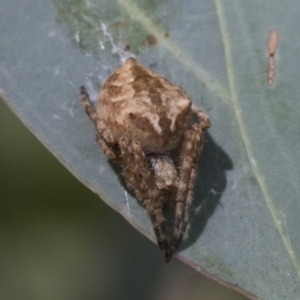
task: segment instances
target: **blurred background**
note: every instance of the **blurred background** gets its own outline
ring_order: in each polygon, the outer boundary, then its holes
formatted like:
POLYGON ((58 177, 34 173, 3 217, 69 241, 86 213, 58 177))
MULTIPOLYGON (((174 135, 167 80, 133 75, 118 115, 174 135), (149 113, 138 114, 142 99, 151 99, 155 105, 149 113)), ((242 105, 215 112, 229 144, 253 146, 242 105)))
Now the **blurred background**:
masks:
POLYGON ((112 300, 142 299, 147 300, 183 299, 220 300, 246 300, 247 298, 203 276, 174 257, 169 265, 164 263, 163 255, 155 245, 137 231, 118 214, 109 207, 68 172, 23 125, 0 98, 0 248, 0 300, 28 299, 33 300, 74 300, 78 299, 93 300, 99 299, 112 300))

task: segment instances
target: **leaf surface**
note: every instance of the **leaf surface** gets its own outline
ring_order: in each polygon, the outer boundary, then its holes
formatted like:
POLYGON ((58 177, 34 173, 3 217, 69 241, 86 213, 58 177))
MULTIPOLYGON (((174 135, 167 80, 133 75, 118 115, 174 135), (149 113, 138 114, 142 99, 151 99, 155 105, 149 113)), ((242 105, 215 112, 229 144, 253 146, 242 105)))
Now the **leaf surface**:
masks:
POLYGON ((78 93, 79 87, 83 84, 89 89, 92 99, 96 100, 100 88, 107 78, 128 56, 133 55, 143 64, 183 87, 197 105, 209 115, 212 122, 201 157, 190 226, 179 257, 199 270, 242 291, 253 298, 272 299, 296 299, 300 292, 300 238, 298 233, 300 206, 299 126, 300 104, 298 100, 300 71, 298 50, 300 46, 296 31, 300 20, 297 15, 300 5, 297 1, 291 0, 288 5, 279 0, 253 1, 190 0, 186 1, 82 0, 64 0, 42 1, 15 0, 6 2, 0 12, 0 80, 1 96, 22 120, 61 162, 79 179, 150 239, 155 240, 151 226, 144 209, 126 189, 120 170, 109 163, 95 142, 95 128, 83 111, 78 93), (276 72, 272 86, 268 84, 268 41, 271 30, 277 30, 279 41, 275 54, 276 72))

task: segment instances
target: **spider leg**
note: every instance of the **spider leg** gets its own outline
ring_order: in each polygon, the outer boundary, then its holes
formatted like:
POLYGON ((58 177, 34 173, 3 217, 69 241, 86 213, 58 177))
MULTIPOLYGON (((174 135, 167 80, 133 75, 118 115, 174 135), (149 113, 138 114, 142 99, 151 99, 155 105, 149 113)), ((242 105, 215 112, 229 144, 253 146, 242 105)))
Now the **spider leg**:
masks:
POLYGON ((169 253, 169 248, 164 221, 160 194, 155 185, 155 179, 150 170, 147 159, 143 151, 139 141, 130 141, 127 137, 122 137, 119 141, 119 143, 122 160, 124 175, 127 183, 135 192, 138 198, 145 207, 153 225, 154 230, 160 250, 165 251, 166 255, 169 253))
POLYGON ((89 117, 96 127, 99 133, 98 134, 96 138, 96 140, 98 144, 102 149, 104 153, 109 159, 115 160, 119 157, 118 156, 116 152, 116 149, 112 150, 112 148, 116 148, 116 142, 115 140, 108 130, 105 130, 105 127, 103 123, 98 117, 98 116, 94 108, 91 103, 88 92, 86 91, 85 87, 82 86, 80 89, 80 94, 83 105, 86 112, 89 117))
POLYGON ((84 86, 81 86, 80 89, 80 94, 82 102, 83 105, 86 112, 86 113, 97 128, 98 116, 94 108, 91 103, 88 92, 87 91, 84 86))
POLYGON ((209 117, 201 110, 193 104, 192 107, 193 112, 196 114, 200 122, 199 123, 201 126, 202 131, 206 131, 211 125, 211 123, 209 117))
POLYGON ((179 169, 180 167, 178 187, 175 203, 175 211, 174 234, 171 248, 172 248, 170 256, 166 258, 166 260, 170 259, 174 251, 178 248, 182 241, 188 223, 191 205, 193 200, 193 189, 197 174, 197 169, 200 153, 202 149, 204 137, 204 131, 211 126, 208 116, 204 114, 201 110, 194 106, 192 108, 194 112, 199 118, 200 122, 192 125, 190 129, 186 131, 182 143, 182 147, 179 154, 179 169))

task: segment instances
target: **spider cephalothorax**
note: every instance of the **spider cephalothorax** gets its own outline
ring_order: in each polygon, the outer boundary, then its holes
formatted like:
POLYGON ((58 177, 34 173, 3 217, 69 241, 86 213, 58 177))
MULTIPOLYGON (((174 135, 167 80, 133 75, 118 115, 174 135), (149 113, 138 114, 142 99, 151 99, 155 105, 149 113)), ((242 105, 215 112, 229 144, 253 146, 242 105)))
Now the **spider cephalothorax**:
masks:
POLYGON ((171 83, 166 79, 141 65, 134 58, 130 58, 110 76, 104 85, 99 96, 96 112, 91 104, 88 94, 83 86, 81 90, 81 96, 86 112, 95 125, 98 131, 97 141, 107 157, 122 166, 125 179, 129 188, 133 190, 139 200, 145 207, 153 225, 159 248, 164 251, 167 263, 181 243, 189 220, 189 213, 193 197, 193 190, 196 177, 198 160, 203 145, 204 131, 210 127, 209 117, 193 104, 183 89, 171 83), (167 202, 175 204, 174 234, 170 242, 167 237, 164 222, 163 205, 167 202), (178 147, 178 158, 174 162, 170 155, 170 151, 178 147), (198 116, 198 123, 193 123, 193 115, 198 116))

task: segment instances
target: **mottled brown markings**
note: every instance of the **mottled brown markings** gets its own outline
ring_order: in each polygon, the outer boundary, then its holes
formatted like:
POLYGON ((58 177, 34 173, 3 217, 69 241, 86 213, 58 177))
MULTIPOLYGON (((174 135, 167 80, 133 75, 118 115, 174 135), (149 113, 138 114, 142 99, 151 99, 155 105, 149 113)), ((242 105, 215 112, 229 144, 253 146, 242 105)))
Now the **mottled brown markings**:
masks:
POLYGON ((98 130, 97 142, 107 157, 122 166, 127 186, 134 191, 139 201, 144 205, 151 220, 159 248, 165 252, 166 263, 171 259, 172 255, 180 245, 186 229, 191 205, 193 198, 193 189, 197 172, 198 159, 203 143, 203 133, 210 125, 209 118, 191 102, 184 90, 136 62, 133 58, 129 58, 126 63, 112 74, 104 85, 99 97, 96 112, 90 103, 88 95, 83 87, 81 91, 82 102, 86 111, 98 130), (165 203, 170 204, 175 203, 175 217, 173 237, 170 245, 167 237, 162 208, 165 203), (175 164, 168 151, 177 147, 179 151, 179 162, 175 164), (198 123, 192 125, 192 117, 194 113, 198 118, 198 123))
POLYGON ((152 88, 153 89, 149 89, 147 97, 150 99, 152 105, 153 105, 157 108, 157 112, 158 110, 160 109, 158 108, 163 106, 163 102, 161 98, 161 94, 158 90, 157 92, 156 89, 152 88))
POLYGON ((144 118, 137 114, 133 113, 129 113, 129 117, 132 122, 138 128, 144 131, 149 132, 153 132, 154 130, 153 126, 149 121, 147 118, 144 118))
MULTIPOLYGON (((120 125, 127 121, 126 113, 130 112, 141 115, 138 118, 139 122, 136 124, 141 124, 141 119, 144 118, 144 123, 149 123, 148 128, 152 127, 153 131, 150 133, 141 133, 144 137, 143 143, 145 150, 152 151, 155 149, 160 149, 164 151, 174 148, 180 141, 179 133, 182 134, 185 129, 180 123, 191 118, 188 112, 190 108, 187 103, 191 103, 182 89, 173 85, 164 78, 143 67, 136 62, 129 60, 108 79, 100 95, 101 109, 98 113, 111 127, 114 117, 106 113, 106 107, 111 103, 120 102, 114 106, 114 113, 119 116, 118 125, 112 127, 116 129, 115 135, 121 136, 120 125), (185 99, 187 106, 186 109, 179 106, 182 101, 177 104, 177 99, 185 99), (132 109, 128 105, 128 99, 135 99, 132 103, 132 109), (153 139, 148 143, 144 140, 150 136, 153 139), (176 132, 177 127, 183 129, 176 132), (162 137, 168 135, 168 140, 162 137), (188 116, 183 115, 188 113, 188 116)), ((127 132, 133 132, 135 128, 131 127, 127 132)), ((142 124, 144 129, 146 124, 142 124)), ((137 134, 132 134, 135 138, 137 134)), ((189 125, 187 120, 186 126, 189 125)))

